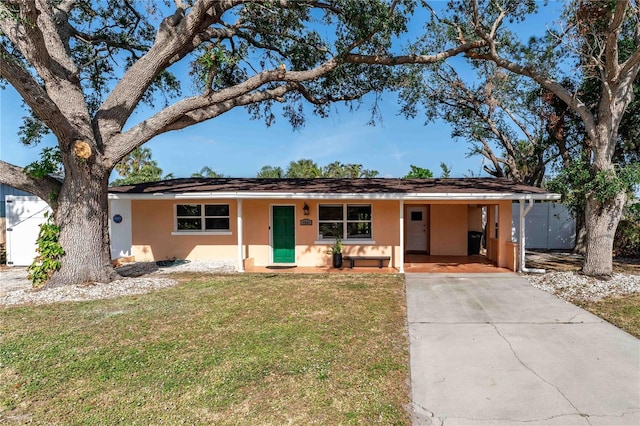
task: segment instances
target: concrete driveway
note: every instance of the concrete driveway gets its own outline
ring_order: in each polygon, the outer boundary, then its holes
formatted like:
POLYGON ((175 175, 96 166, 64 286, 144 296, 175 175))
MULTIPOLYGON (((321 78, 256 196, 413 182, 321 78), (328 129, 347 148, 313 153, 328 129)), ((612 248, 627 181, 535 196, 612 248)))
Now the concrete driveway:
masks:
POLYGON ((414 425, 428 425, 640 425, 640 341, 589 313, 552 295, 532 287, 521 276, 503 274, 406 274, 410 351, 412 399, 414 411, 414 425))

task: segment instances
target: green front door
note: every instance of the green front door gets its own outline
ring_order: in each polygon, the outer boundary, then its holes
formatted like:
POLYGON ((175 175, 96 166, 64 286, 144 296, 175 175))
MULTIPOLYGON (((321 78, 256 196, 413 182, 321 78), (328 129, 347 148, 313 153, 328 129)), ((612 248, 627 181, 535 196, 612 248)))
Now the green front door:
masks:
POLYGON ((294 206, 273 206, 273 223, 272 230, 273 252, 273 263, 295 263, 295 231, 294 210, 294 206))

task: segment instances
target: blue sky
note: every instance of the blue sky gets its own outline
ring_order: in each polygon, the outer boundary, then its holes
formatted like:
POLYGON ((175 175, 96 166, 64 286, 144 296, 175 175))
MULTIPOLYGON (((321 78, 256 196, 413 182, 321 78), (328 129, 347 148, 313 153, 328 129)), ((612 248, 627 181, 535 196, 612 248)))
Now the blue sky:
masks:
MULTIPOLYGON (((467 158, 468 144, 463 140, 453 141, 450 135, 451 130, 448 124, 441 121, 424 126, 424 118, 406 119, 398 114, 399 106, 395 94, 385 94, 381 104, 382 119, 374 126, 369 125, 371 97, 366 97, 360 109, 355 111, 338 104, 334 105, 328 118, 321 119, 312 115, 309 106, 305 128, 297 131, 292 130, 286 119, 278 117, 275 124, 268 128, 262 121, 251 120, 244 109, 233 110, 217 118, 183 130, 158 136, 144 146, 151 149, 153 158, 163 170, 164 174, 172 173, 176 177, 186 177, 206 166, 226 176, 239 177, 254 177, 263 165, 286 167, 290 162, 303 158, 310 158, 322 166, 334 161, 361 164, 365 168, 379 171, 381 177, 401 177, 409 171, 411 164, 430 169, 439 177, 441 162, 449 164, 453 178, 471 174, 482 175, 482 158, 478 156, 467 158)), ((38 158, 42 147, 54 144, 54 139, 50 137, 39 147, 24 147, 18 142, 17 132, 25 113, 21 106, 22 102, 15 90, 8 86, 0 92, 0 159, 22 167, 38 158)), ((545 16, 538 16, 523 28, 528 32, 544 29, 543 21, 557 20, 557 13, 549 13, 549 9, 557 9, 562 3, 556 2, 546 9, 545 16)), ((129 126, 144 118, 149 113, 143 109, 132 117, 129 126)), ((182 91, 187 91, 191 84, 186 76, 182 91)))

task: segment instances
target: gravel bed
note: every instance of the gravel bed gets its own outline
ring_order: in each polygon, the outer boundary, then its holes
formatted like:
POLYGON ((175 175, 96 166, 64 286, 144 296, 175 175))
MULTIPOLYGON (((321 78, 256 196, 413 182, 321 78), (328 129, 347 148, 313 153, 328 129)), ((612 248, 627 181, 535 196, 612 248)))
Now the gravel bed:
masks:
MULTIPOLYGON (((127 277, 107 284, 97 283, 40 290, 33 290, 26 278, 26 270, 12 269, 2 271, 2 279, 0 283, 0 306, 31 304, 40 304, 113 298, 122 296, 147 293, 152 291, 177 285, 177 281, 166 276, 166 274, 186 272, 219 273, 233 273, 236 265, 232 262, 170 261, 165 263, 141 262, 124 265, 116 269, 120 274, 127 277)), ((522 275, 531 285, 569 301, 586 301, 599 300, 606 297, 640 293, 640 275, 615 273, 611 280, 606 281, 584 276, 574 272, 552 272, 542 274, 522 275)))
POLYGON ((610 280, 603 280, 585 276, 575 272, 572 271, 568 272, 548 272, 544 274, 539 274, 523 275, 529 282, 533 286, 548 292, 569 301, 590 301, 599 300, 607 297, 627 295, 640 293, 640 275, 634 275, 618 273, 614 273, 610 280))
POLYGON ((125 276, 134 277, 151 274, 166 274, 194 272, 209 273, 233 273, 236 269, 235 262, 227 261, 191 261, 177 260, 175 261, 153 262, 137 262, 126 264, 117 268, 118 273, 125 276))
POLYGON ((28 288, 10 291, 7 291, 3 298, 0 295, 0 305, 48 304, 48 303, 105 299, 129 295, 141 294, 164 288, 175 286, 178 282, 172 279, 161 277, 144 277, 140 278, 126 278, 114 281, 108 284, 102 283, 95 283, 84 285, 67 286, 40 290, 36 290, 28 288))
POLYGON ((45 304, 49 303, 105 299, 145 293, 177 285, 179 282, 166 276, 168 274, 186 272, 219 273, 230 273, 236 271, 234 262, 174 261, 168 261, 160 264, 153 262, 139 262, 124 265, 115 269, 125 278, 108 283, 95 283, 46 289, 33 289, 27 278, 27 272, 25 268, 12 268, 4 269, 0 278, 0 306, 45 304))

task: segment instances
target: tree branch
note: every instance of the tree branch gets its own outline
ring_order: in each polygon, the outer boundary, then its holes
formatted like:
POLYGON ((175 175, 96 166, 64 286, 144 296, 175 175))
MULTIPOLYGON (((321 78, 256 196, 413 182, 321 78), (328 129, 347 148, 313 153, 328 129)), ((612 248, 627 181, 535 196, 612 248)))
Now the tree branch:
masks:
POLYGON ((306 100, 312 104, 317 105, 323 105, 330 102, 349 101, 357 100, 370 91, 371 90, 367 90, 366 93, 359 93, 355 95, 334 96, 328 95, 319 98, 314 96, 312 93, 307 90, 305 86, 300 83, 295 83, 295 88, 306 100))
MULTIPOLYGON (((313 69, 304 71, 287 71, 283 69, 264 71, 235 86, 205 96, 191 97, 178 102, 124 133, 114 137, 113 146, 107 148, 104 155, 111 160, 121 158, 130 150, 134 149, 154 136, 169 130, 175 130, 174 125, 180 118, 188 114, 196 119, 186 120, 191 124, 203 121, 218 115, 203 114, 199 115, 192 112, 208 109, 215 109, 218 104, 228 105, 230 101, 242 99, 240 104, 250 97, 251 92, 268 83, 277 81, 284 82, 297 83, 317 79, 335 69, 340 64, 337 59, 333 58, 313 69), (126 136, 138 135, 128 142, 126 136)), ((344 62, 359 63, 378 63, 384 65, 397 65, 411 63, 433 63, 447 58, 477 46, 477 43, 470 43, 435 55, 416 55, 392 57, 384 56, 371 56, 348 54, 342 58, 344 62)))
POLYGON ((109 148, 108 157, 112 159, 112 165, 116 164, 132 150, 140 146, 158 134, 181 129, 214 118, 239 106, 243 106, 268 100, 279 100, 288 92, 297 89, 297 83, 287 83, 274 88, 256 92, 243 94, 233 98, 213 104, 199 104, 197 98, 186 99, 182 104, 181 112, 173 111, 169 114, 167 110, 162 111, 122 134, 115 137, 113 143, 109 148))
POLYGON ((516 153, 510 138, 501 131, 495 121, 488 115, 480 115, 480 117, 489 127, 489 129, 500 142, 507 153, 507 159, 502 160, 509 166, 512 175, 515 180, 522 182, 522 178, 520 174, 520 171, 515 163, 516 153))
POLYGON ((102 140, 109 140, 111 136, 119 133, 157 74, 171 64, 179 60, 205 40, 206 36, 198 38, 199 34, 206 32, 206 28, 213 23, 226 11, 243 2, 243 0, 198 0, 191 8, 187 15, 183 4, 179 4, 174 14, 164 19, 159 26, 153 46, 126 71, 99 109, 94 119, 93 124, 102 140))
MULTIPOLYGON (((504 177, 505 173, 500 165, 499 159, 494 155, 493 151, 490 146, 486 139, 478 136, 477 139, 483 144, 483 149, 478 149, 478 152, 486 158, 492 163, 494 167, 494 172, 497 174, 492 174, 496 177, 504 177)), ((487 166, 485 166, 486 171, 487 166)))
POLYGON ((618 80, 620 73, 620 66, 618 62, 619 56, 618 39, 620 34, 621 26, 624 21, 627 8, 629 4, 629 0, 618 0, 615 4, 615 8, 613 16, 607 28, 607 36, 605 40, 605 65, 607 81, 610 82, 614 82, 618 80))
POLYGON ((10 53, 5 50, 4 46, 0 45, 0 77, 5 78, 18 92, 24 101, 58 138, 63 140, 69 138, 75 133, 71 125, 55 103, 51 99, 48 94, 22 66, 14 59, 10 53))
MULTIPOLYGON (((19 20, 14 17, 0 19, 0 28, 13 44, 27 60, 42 80, 49 100, 55 103, 60 112, 55 119, 60 121, 63 114, 78 132, 83 132, 83 137, 92 140, 89 124, 89 116, 84 96, 79 79, 74 75, 76 68, 69 52, 67 35, 68 27, 68 22, 64 21, 64 13, 55 13, 50 2, 46 0, 25 0, 19 4, 19 20)), ((6 12, 4 5, 0 3, 0 8, 6 12)), ((61 143, 70 141, 59 139, 61 143)), ((45 117, 39 116, 44 122, 45 117)))
POLYGON ((63 0, 55 7, 68 15, 75 5, 77 0, 63 0))
POLYGON ((52 176, 47 176, 43 178, 35 179, 27 176, 22 168, 0 160, 0 183, 34 194, 42 199, 55 209, 55 202, 53 202, 63 184, 52 176))
MULTIPOLYGON (((106 147, 105 156, 111 159, 121 157, 123 151, 134 149, 139 146, 137 142, 128 143, 122 136, 133 134, 133 130, 145 129, 144 133, 149 136, 145 141, 158 134, 162 133, 164 128, 189 112, 212 107, 249 94, 264 85, 276 81, 296 83, 316 79, 328 73, 337 67, 339 63, 334 59, 332 59, 313 69, 304 71, 287 71, 282 69, 264 71, 235 86, 201 96, 192 97, 181 100, 159 112, 151 118, 143 122, 126 132, 114 137, 113 146, 106 147)), ((201 121, 208 119, 204 117, 201 121)))
MULTIPOLYGON (((532 145, 536 145, 537 143, 536 139, 532 136, 527 127, 525 123, 522 122, 514 112, 500 103, 500 107, 509 117, 516 126, 521 130, 532 145)), ((522 119, 526 121, 526 119, 522 119)))
POLYGON ((484 40, 489 49, 489 53, 483 53, 473 50, 466 51, 466 56, 472 59, 479 59, 492 61, 502 68, 514 73, 531 78, 543 87, 556 95, 574 110, 581 118, 585 124, 585 128, 589 135, 589 139, 593 141, 597 140, 597 131, 595 118, 587 106, 555 80, 544 75, 536 70, 531 66, 525 66, 504 58, 498 54, 495 39, 486 33, 482 28, 477 4, 477 0, 474 0, 472 4, 472 14, 475 31, 478 36, 484 40))
POLYGON ((535 70, 532 66, 524 66, 506 59, 498 55, 497 52, 487 53, 481 53, 474 51, 468 51, 467 56, 473 59, 479 59, 492 61, 501 67, 511 72, 531 78, 547 90, 553 93, 564 102, 581 117, 585 125, 589 138, 593 141, 597 140, 597 132, 595 119, 588 107, 582 101, 556 81, 535 70))
POLYGON ((182 49, 178 52, 169 60, 168 64, 171 65, 177 62, 205 42, 214 39, 222 40, 225 39, 230 39, 237 34, 237 29, 226 27, 224 28, 207 28, 199 33, 188 43, 184 45, 182 49))
MULTIPOLYGON (((633 53, 621 66, 620 75, 624 76, 628 73, 633 72, 632 69, 640 64, 640 47, 638 47, 633 53)), ((640 30, 640 23, 636 24, 637 25, 640 30)), ((635 73, 637 73, 636 69, 635 73)))
POLYGON ((368 64, 391 65, 391 66, 409 64, 432 64, 463 53, 485 46, 487 44, 482 40, 478 40, 460 45, 442 52, 432 55, 407 55, 395 56, 347 54, 342 57, 343 61, 347 63, 362 64, 368 64))

